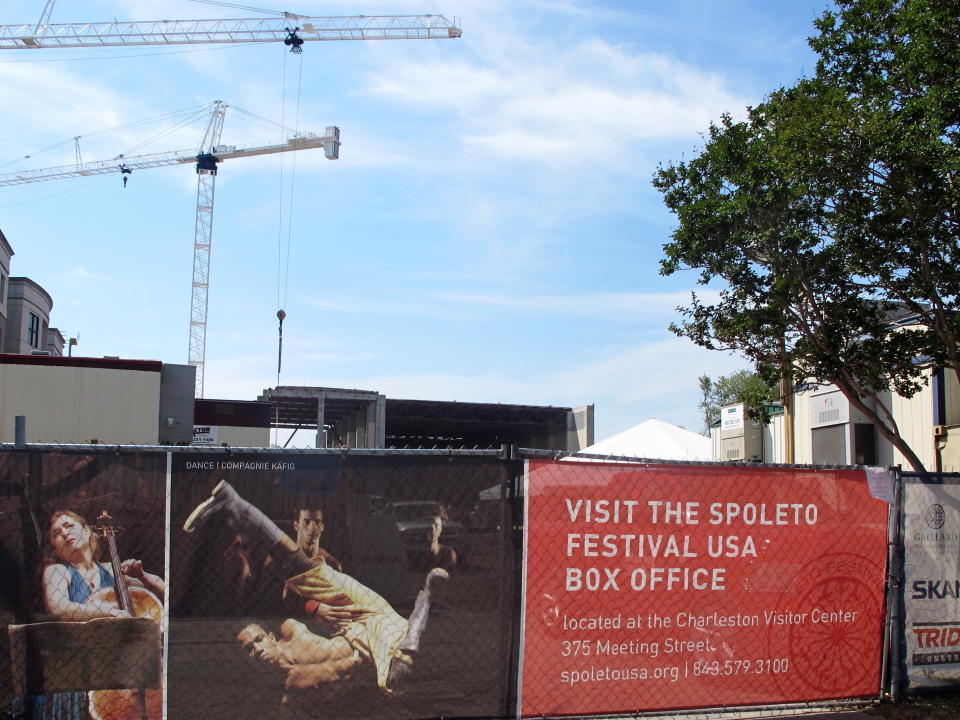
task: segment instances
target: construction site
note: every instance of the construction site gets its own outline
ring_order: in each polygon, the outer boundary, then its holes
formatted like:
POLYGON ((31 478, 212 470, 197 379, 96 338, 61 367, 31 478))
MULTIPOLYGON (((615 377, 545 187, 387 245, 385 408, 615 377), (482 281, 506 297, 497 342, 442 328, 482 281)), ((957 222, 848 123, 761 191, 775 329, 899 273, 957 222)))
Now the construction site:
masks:
MULTIPOLYGON (((53 297, 32 279, 15 277, 0 311, 0 328, 6 352, 31 356, 3 358, 4 394, 0 407, 5 415, 26 417, 25 439, 32 442, 147 444, 206 444, 259 447, 289 443, 300 430, 298 442, 323 447, 498 447, 503 443, 571 451, 592 443, 592 408, 581 408, 389 399, 375 390, 282 386, 266 388, 256 397, 209 398, 206 362, 216 182, 223 163, 234 168, 234 160, 320 149, 327 161, 340 158, 340 128, 332 125, 319 132, 291 128, 218 100, 207 106, 132 124, 147 126, 163 123, 145 145, 198 128, 200 139, 193 148, 145 153, 120 152, 109 159, 89 159, 85 138, 74 137, 75 163, 0 174, 0 188, 105 175, 115 176, 124 190, 147 169, 181 166, 195 170, 196 190, 187 356, 181 365, 122 356, 83 357, 79 331, 67 339, 51 322, 53 297), (227 112, 284 134, 280 142, 240 146, 222 142, 227 112), (19 304, 13 288, 30 287, 38 299, 19 304), (78 411, 69 420, 60 410, 64 400, 78 411), (112 406, 122 396, 122 407, 112 406)), ((455 39, 462 35, 459 25, 441 15, 407 16, 302 17, 288 13, 242 20, 56 24, 51 21, 55 3, 49 0, 37 25, 0 27, 0 49, 38 50, 51 49, 277 43, 300 63, 305 43, 333 41, 455 39)), ((284 195, 278 243, 276 381, 282 380, 284 325, 294 201, 284 195)), ((14 248, 1 234, 3 286, 8 282, 14 248)), ((279 167, 281 193, 295 182, 294 159, 279 167)), ((282 100, 299 117, 299 87, 282 100)), ((0 432, 6 441, 15 440, 8 422, 0 432)))
MULTIPOLYGON (((561 2, 460 3, 466 21, 413 1, 417 14, 382 0, 297 0, 288 12, 219 0, 9 0, 0 17, 0 85, 4 95, 0 165, 0 711, 9 720, 312 720, 613 717, 714 720, 849 715, 960 687, 960 369, 931 326, 955 344, 953 274, 930 273, 953 297, 886 303, 866 241, 902 208, 898 196, 839 236, 804 212, 870 209, 863 187, 887 189, 886 168, 859 139, 857 92, 836 86, 837 63, 882 19, 881 87, 915 37, 926 53, 960 20, 927 0, 884 3, 838 0, 824 14, 801 4, 561 2), (852 202, 831 183, 862 161, 870 174, 852 202), (801 172, 823 156, 831 177, 818 185, 801 172), (808 141, 838 123, 833 152, 808 141), (766 111, 809 107, 825 112, 801 119, 766 111), (743 374, 757 391, 720 392, 743 374)), ((913 257, 898 247, 892 279, 911 276, 913 257)), ((940 95, 921 93, 895 111, 924 109, 940 95)), ((929 51, 911 83, 944 60, 929 51)), ((956 142, 956 121, 933 142, 956 142)))

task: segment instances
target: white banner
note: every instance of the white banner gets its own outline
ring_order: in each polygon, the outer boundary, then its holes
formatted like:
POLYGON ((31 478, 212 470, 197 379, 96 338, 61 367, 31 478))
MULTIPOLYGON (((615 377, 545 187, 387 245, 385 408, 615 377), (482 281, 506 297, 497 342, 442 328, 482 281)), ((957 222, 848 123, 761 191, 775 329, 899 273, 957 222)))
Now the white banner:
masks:
POLYGON ((960 683, 960 561, 960 480, 945 479, 942 485, 908 481, 904 483, 905 617, 905 647, 908 679, 912 687, 935 686, 960 683))
POLYGON ((744 428, 744 404, 737 404, 737 405, 726 407, 721 410, 721 430, 726 431, 740 430, 744 428))
POLYGON ((218 445, 218 426, 193 425, 193 436, 192 445, 218 445))

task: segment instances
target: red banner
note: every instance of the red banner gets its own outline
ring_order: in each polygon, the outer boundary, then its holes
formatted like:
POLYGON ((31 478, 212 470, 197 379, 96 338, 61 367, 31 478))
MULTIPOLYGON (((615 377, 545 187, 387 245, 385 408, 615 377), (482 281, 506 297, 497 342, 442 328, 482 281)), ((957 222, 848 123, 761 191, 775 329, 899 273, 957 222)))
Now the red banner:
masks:
POLYGON ((528 466, 522 665, 518 706, 521 715, 587 714, 787 702, 869 695, 879 691, 882 648, 887 504, 871 497, 863 471, 676 465, 631 465, 531 461, 528 466))

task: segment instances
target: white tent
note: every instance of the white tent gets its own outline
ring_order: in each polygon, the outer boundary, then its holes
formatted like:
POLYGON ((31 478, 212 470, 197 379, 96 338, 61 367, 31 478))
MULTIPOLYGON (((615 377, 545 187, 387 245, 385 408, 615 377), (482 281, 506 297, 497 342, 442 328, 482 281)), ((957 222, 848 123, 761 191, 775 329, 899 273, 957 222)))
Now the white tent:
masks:
POLYGON ((697 461, 712 461, 712 443, 710 438, 656 419, 649 419, 631 428, 592 445, 579 451, 584 454, 670 460, 697 461))

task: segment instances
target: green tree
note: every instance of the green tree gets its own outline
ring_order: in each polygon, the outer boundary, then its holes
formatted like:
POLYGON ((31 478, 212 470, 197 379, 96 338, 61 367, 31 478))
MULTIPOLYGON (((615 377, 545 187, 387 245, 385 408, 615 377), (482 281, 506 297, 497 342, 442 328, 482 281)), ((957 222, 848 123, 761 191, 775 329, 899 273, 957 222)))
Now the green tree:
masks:
POLYGON ((820 57, 815 76, 774 92, 741 123, 727 116, 710 126, 703 151, 691 161, 660 167, 653 182, 679 220, 660 265, 663 275, 697 268, 702 286, 722 281, 717 302, 704 303, 695 293, 672 330, 704 347, 738 351, 753 361, 760 376, 835 385, 918 470, 922 463, 901 436, 893 415, 877 395, 889 389, 908 397, 924 386, 926 367, 939 363, 959 373, 958 332, 960 165, 960 93, 956 69, 960 60, 960 15, 955 4, 929 0, 837 0, 837 11, 825 13, 816 23, 820 33, 810 43, 820 57), (903 331, 890 329, 910 315, 903 331))
POLYGON ((745 370, 740 370, 729 375, 721 376, 713 379, 706 375, 700 376, 698 380, 703 397, 699 407, 703 415, 705 433, 709 434, 710 428, 720 421, 720 411, 722 407, 738 403, 744 403, 748 418, 765 424, 769 419, 767 408, 769 403, 777 398, 779 393, 778 387, 755 373, 745 370))
POLYGON ((838 237, 850 253, 852 268, 870 292, 915 314, 923 329, 914 337, 919 351, 960 376, 960 307, 960 217, 960 80, 956 71, 960 60, 960 5, 954 0, 871 0, 838 3, 838 12, 827 12, 815 23, 821 34, 810 41, 820 57, 817 67, 818 92, 831 92, 835 118, 821 128, 817 138, 831 159, 826 169, 821 156, 820 174, 832 173, 834 224, 844 230, 838 237))

